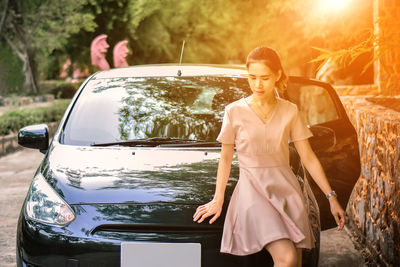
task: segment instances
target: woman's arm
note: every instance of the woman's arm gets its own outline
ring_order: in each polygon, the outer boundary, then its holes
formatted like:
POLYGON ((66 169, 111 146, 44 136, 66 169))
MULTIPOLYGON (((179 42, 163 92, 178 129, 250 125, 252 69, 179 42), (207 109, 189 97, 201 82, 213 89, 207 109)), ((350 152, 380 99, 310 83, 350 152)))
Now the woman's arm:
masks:
POLYGON ((213 223, 220 215, 222 210, 222 206, 224 201, 224 197, 226 186, 229 176, 233 157, 234 151, 234 144, 222 144, 221 155, 218 166, 217 179, 216 184, 216 188, 213 200, 212 200, 206 204, 199 206, 193 216, 193 221, 197 221, 200 217, 199 224, 206 218, 214 214, 214 217, 210 219, 209 224, 213 223))
MULTIPOLYGON (((324 171, 318 159, 312 149, 307 138, 299 141, 293 141, 296 148, 305 167, 308 171, 316 183, 325 195, 331 192, 332 190, 324 171)), ((336 196, 329 197, 329 199, 332 215, 333 215, 338 226, 338 230, 342 230, 344 226, 345 222, 345 213, 343 209, 339 203, 336 196)))

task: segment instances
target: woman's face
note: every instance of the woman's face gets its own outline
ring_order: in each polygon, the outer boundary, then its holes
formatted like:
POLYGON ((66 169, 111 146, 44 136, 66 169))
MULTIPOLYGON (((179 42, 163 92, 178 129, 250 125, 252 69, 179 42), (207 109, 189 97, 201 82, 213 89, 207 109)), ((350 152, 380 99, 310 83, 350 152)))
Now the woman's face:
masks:
POLYGON ((265 64, 261 62, 254 62, 249 64, 248 69, 248 80, 249 84, 254 96, 260 99, 265 99, 269 98, 274 95, 275 84, 279 79, 281 75, 280 69, 277 73, 273 71, 265 64))

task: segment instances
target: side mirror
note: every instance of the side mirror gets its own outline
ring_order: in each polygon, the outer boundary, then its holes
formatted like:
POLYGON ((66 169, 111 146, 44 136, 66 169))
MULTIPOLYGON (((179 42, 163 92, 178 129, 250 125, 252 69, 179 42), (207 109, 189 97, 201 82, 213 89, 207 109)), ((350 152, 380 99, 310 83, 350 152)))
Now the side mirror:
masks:
POLYGON ((49 133, 48 126, 45 124, 38 124, 34 125, 30 125, 23 128, 19 130, 18 137, 18 144, 25 147, 30 148, 39 149, 43 154, 47 149, 48 151, 49 143, 49 133))

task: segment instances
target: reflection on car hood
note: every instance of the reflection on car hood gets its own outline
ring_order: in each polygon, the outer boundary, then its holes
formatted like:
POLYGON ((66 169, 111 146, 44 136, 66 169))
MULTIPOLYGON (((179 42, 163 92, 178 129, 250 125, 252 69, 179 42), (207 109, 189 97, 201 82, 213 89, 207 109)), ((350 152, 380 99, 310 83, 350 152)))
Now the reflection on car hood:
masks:
MULTIPOLYGON (((97 203, 115 203, 138 202, 142 203, 155 202, 169 202, 191 204, 198 204, 210 201, 214 195, 218 161, 220 154, 219 148, 215 149, 175 148, 143 148, 121 147, 91 147, 56 145, 51 148, 42 165, 42 172, 51 186, 70 204, 97 203)), ((228 183, 226 196, 230 196, 238 176, 238 166, 232 166, 231 177, 228 183)))

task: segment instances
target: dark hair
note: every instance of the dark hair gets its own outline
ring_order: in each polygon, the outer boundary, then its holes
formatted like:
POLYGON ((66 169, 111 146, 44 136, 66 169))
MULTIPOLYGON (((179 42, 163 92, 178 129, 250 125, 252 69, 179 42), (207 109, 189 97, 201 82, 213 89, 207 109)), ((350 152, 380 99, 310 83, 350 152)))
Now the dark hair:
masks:
POLYGON ((246 63, 246 67, 249 68, 250 63, 259 62, 263 63, 276 73, 281 69, 281 75, 280 79, 275 83, 281 96, 285 94, 287 83, 288 78, 283 69, 280 58, 278 54, 275 50, 271 48, 266 46, 257 47, 251 51, 247 57, 246 63))

